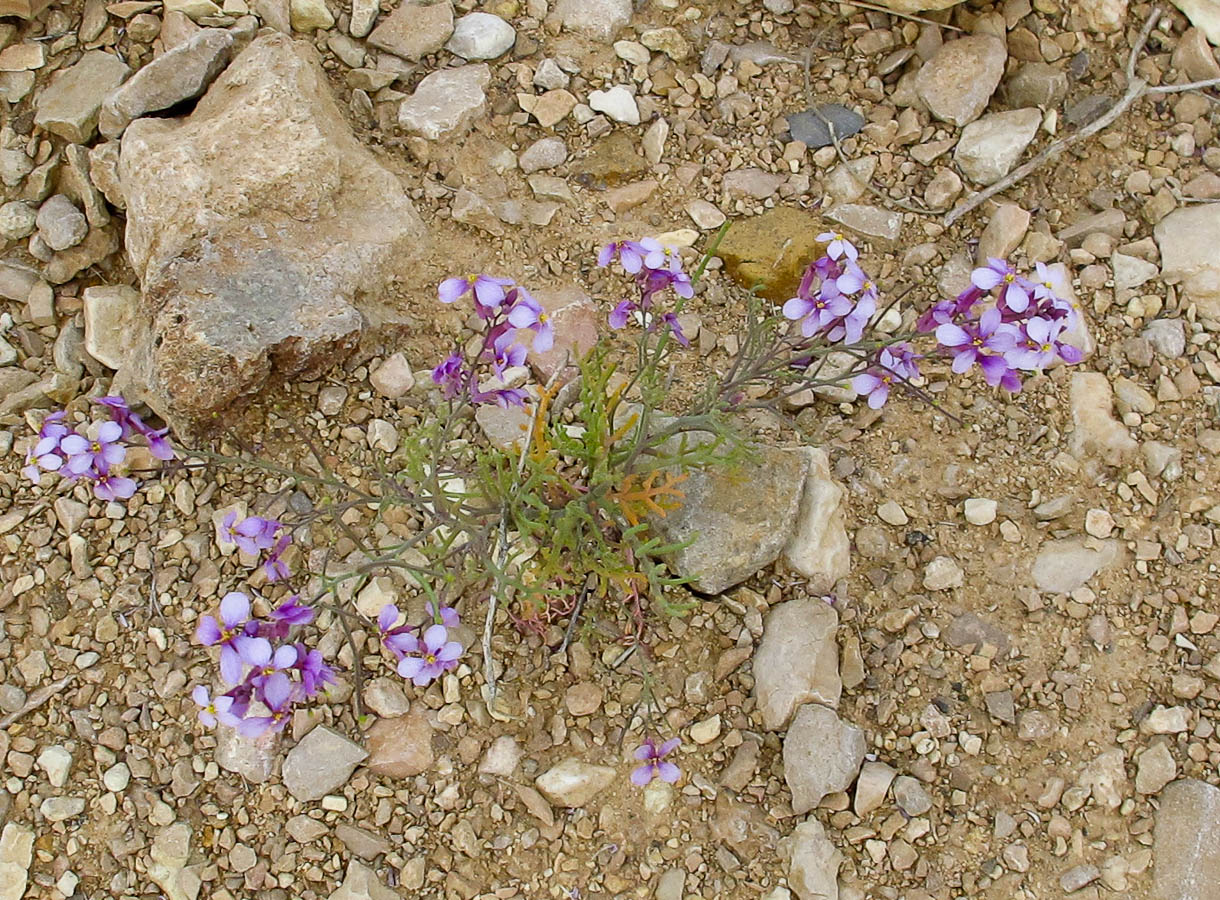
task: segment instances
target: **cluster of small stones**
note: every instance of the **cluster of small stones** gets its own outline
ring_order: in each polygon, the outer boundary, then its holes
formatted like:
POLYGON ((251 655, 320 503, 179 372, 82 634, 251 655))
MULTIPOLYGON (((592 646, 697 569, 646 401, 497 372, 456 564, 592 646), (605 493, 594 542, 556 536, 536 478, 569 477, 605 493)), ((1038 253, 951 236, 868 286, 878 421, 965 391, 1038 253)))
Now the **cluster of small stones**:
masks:
MULTIPOLYGON (((1220 514, 1218 206, 1220 170, 1211 102, 1194 93, 1131 112, 1129 122, 981 211, 978 249, 902 200, 938 212, 1009 170, 1054 134, 1100 113, 1142 4, 1075 3, 1064 32, 1063 3, 1015 1, 936 14, 965 33, 853 10, 838 45, 814 55, 804 95, 804 54, 822 22, 790 0, 723 5, 725 15, 666 0, 635 15, 629 2, 515 2, 329 6, 319 0, 87 1, 80 20, 59 7, 0 24, 0 100, 11 113, 0 131, 1 454, 0 715, 21 717, 0 731, 6 790, 0 796, 0 897, 141 894, 152 880, 169 898, 236 897, 538 896, 789 897, 1103 896, 1139 892, 1186 900, 1190 884, 1219 884, 1216 855, 1186 838, 1216 832, 1220 664, 1215 553, 1220 514), (275 479, 184 472, 150 483, 129 506, 99 503, 80 488, 29 506, 13 450, 46 408, 104 387, 124 348, 107 309, 127 309, 113 141, 100 141, 133 104, 106 103, 157 55, 188 44, 216 59, 200 28, 231 34, 235 50, 265 27, 313 41, 362 135, 405 145, 414 167, 405 177, 425 219, 488 244, 486 260, 568 274, 600 241, 646 231, 688 248, 732 215, 777 222, 776 209, 815 204, 864 241, 882 284, 923 283, 950 297, 987 255, 1066 266, 1098 349, 1082 371, 1053 370, 1012 403, 934 372, 928 387, 939 409, 880 414, 801 399, 799 422, 824 438, 852 511, 855 570, 827 600, 787 572, 710 599, 658 629, 652 673, 667 732, 682 735, 682 782, 630 793, 624 728, 639 730, 640 677, 580 644, 551 661, 546 641, 497 639, 512 720, 492 718, 471 665, 418 694, 374 668, 363 697, 377 721, 357 742, 347 674, 322 706, 296 716, 281 746, 250 746, 198 731, 187 693, 212 671, 189 637, 196 618, 247 571, 214 549, 212 524, 237 502, 269 515, 310 506, 275 479), (844 97, 862 121, 838 151, 798 141, 787 114, 844 97), (789 617, 807 617, 809 646, 782 648, 789 617)), ((293 414, 321 436, 339 474, 360 481, 429 401, 406 356, 389 352, 353 362, 336 382, 292 389, 293 414)), ((1152 83, 1220 77, 1206 34, 1172 15, 1138 69, 1152 83)), ((743 303, 714 278, 683 320, 703 362, 720 367, 736 348, 743 303)), ((345 521, 379 540, 413 533, 410 516, 352 510, 345 521)), ((787 218, 722 263, 765 258, 802 236, 787 218)), ((318 528, 301 540, 337 569, 360 558, 347 537, 318 528)), ((324 616, 323 652, 351 672, 341 628, 324 616)), ((421 604, 400 582, 384 579, 362 601, 421 604)), ((286 418, 267 412, 268 447, 292 462, 286 418)))

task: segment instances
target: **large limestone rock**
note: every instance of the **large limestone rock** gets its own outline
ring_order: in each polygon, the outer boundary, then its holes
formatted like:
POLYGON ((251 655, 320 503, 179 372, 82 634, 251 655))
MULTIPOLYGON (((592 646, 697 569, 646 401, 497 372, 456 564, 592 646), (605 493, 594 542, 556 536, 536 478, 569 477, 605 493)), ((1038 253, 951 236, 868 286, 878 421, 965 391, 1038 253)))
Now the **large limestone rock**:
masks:
POLYGON ((756 458, 736 465, 721 465, 692 472, 678 487, 685 495, 680 506, 650 520, 653 528, 665 543, 690 543, 674 553, 669 565, 679 574, 693 579, 689 586, 702 593, 715 594, 741 582, 774 561, 782 552, 794 525, 808 469, 805 457, 800 452, 771 448, 759 448, 756 458))
POLYGON ((1220 789, 1197 779, 1182 779, 1169 784, 1161 793, 1154 835, 1154 883, 1156 900, 1220 900, 1220 846, 1215 837, 1220 824, 1220 789))
POLYGON ((785 780, 791 792, 793 812, 800 815, 816 807, 827 794, 847 789, 855 779, 863 762, 867 744, 862 730, 840 719, 833 710, 816 703, 801 706, 783 742, 783 763, 785 780))
POLYGON ((795 828, 791 835, 780 842, 778 849, 780 857, 787 862, 788 884, 801 900, 836 900, 839 896, 837 875, 844 857, 827 836, 823 827, 819 821, 811 817, 795 828))
POLYGON ((355 346, 364 322, 355 304, 383 288, 394 266, 401 267, 419 253, 422 224, 397 178, 355 139, 336 106, 314 49, 278 33, 256 39, 238 56, 186 119, 139 119, 128 127, 121 142, 120 177, 128 211, 126 242, 130 262, 142 282, 142 302, 128 360, 119 372, 119 387, 143 398, 178 429, 200 430, 215 422, 229 407, 256 394, 270 379, 313 378, 340 360, 355 346))
POLYGON ((773 731, 784 729, 799 704, 815 702, 834 707, 838 705, 842 688, 839 672, 837 640, 838 613, 828 604, 818 599, 797 599, 780 604, 771 610, 766 617, 763 637, 753 659, 754 690, 765 729, 773 731))
POLYGON ((993 35, 977 34, 947 42, 921 67, 915 78, 915 89, 935 118, 962 127, 978 118, 984 111, 1004 72, 1007 55, 1005 43, 993 35))

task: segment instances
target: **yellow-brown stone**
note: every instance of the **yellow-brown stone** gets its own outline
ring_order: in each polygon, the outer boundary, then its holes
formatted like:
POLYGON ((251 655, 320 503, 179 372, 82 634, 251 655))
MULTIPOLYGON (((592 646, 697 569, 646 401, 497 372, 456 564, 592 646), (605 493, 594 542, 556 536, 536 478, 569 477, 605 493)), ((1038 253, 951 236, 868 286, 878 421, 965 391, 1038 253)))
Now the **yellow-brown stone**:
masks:
POLYGON ((818 242, 815 237, 823 230, 820 218, 812 212, 791 207, 776 207, 758 216, 734 221, 721 242, 717 254, 724 261, 726 274, 747 290, 757 289, 761 296, 779 302, 793 297, 806 267, 823 252, 825 245, 818 242))

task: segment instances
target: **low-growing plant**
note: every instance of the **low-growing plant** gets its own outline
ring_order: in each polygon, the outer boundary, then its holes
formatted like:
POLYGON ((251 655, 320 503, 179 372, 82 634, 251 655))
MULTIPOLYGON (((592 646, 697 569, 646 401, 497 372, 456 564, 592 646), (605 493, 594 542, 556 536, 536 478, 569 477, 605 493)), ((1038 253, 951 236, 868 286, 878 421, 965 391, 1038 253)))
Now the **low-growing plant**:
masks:
MULTIPOLYGON (((296 534, 325 517, 358 548, 354 558, 309 574, 316 589, 308 601, 295 592, 273 606, 243 591, 226 592, 215 615, 199 617, 198 643, 216 650, 221 694, 200 684, 193 693, 203 725, 223 724, 250 738, 282 729, 296 706, 316 698, 336 676, 311 639, 322 618, 339 624, 350 646, 358 716, 365 651, 358 636, 373 635, 396 672, 420 690, 460 665, 472 632, 461 623, 481 608, 485 696, 496 713, 498 670, 491 643, 499 609, 521 630, 546 637, 564 619, 569 624, 553 650, 565 650, 583 623, 593 622, 629 652, 648 646, 650 618, 680 611, 688 604, 679 588, 693 574, 674 571, 667 562, 680 547, 663 542, 654 524, 684 504, 684 483, 699 470, 748 461, 751 448, 737 422, 738 412, 823 386, 850 387, 874 409, 902 390, 924 399, 922 366, 939 359, 961 376, 976 368, 988 385, 1016 392, 1022 376, 1056 362, 1079 363, 1082 351, 1064 341, 1079 316, 1056 272, 1040 263, 1031 279, 998 258, 973 271, 969 289, 914 316, 881 304, 881 291, 860 264, 858 249, 840 233, 827 232, 817 238, 824 251, 808 267, 793 297, 777 309, 752 296, 735 359, 682 406, 673 400, 673 367, 689 345, 681 317, 716 249, 713 242, 692 274, 686 274, 680 253, 649 238, 611 243, 599 252, 598 266, 617 265, 634 286, 634 295, 608 307, 610 334, 582 356, 561 361, 547 384, 528 384, 529 355, 553 351, 557 340, 549 313, 524 285, 489 273, 448 278, 438 286, 440 303, 470 303, 480 327, 477 341, 456 347, 430 373, 440 401, 426 422, 403 433, 400 447, 365 484, 328 472, 321 448, 302 438, 317 463, 312 472, 285 467, 250 452, 179 451, 203 464, 251 467, 322 495, 318 509, 294 519, 227 513, 217 525, 217 543, 275 583, 295 580, 287 559, 296 534), (395 603, 386 603, 370 619, 352 601, 376 574, 402 572, 426 602, 424 615, 413 623, 395 603), (351 509, 386 517, 394 507, 406 507, 414 522, 410 536, 376 543, 345 520, 351 509), (470 422, 483 407, 496 407, 522 427, 518 436, 501 444, 470 438, 470 422)), ((182 465, 163 430, 151 429, 118 396, 96 399, 111 419, 73 428, 62 410, 45 417, 23 470, 38 485, 52 471, 68 482, 87 480, 100 500, 127 500, 139 488, 131 473, 119 474, 128 442, 140 438, 155 458, 182 465)), ((678 744, 649 737, 638 750, 634 783, 678 779, 678 768, 664 759, 678 744)))

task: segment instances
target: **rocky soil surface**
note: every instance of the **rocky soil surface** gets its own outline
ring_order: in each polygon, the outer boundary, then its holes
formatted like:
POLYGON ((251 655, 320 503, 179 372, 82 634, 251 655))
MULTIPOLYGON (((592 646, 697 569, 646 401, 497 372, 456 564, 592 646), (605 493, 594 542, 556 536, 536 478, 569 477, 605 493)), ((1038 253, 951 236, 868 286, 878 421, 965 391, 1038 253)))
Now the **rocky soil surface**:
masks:
MULTIPOLYGON (((845 898, 1220 898, 1220 255, 1220 163, 1215 96, 1194 90, 1151 98, 949 228, 943 214, 1063 135, 1098 118, 1126 88, 1125 61, 1152 6, 1113 0, 882 4, 739 0, 406 0, 228 0, 0 1, 0 898, 244 898, 845 898), (964 287, 972 264, 992 256, 1063 266, 1087 323, 1085 363, 1032 378, 1015 398, 933 367, 925 388, 935 404, 903 399, 875 412, 840 388, 799 395, 749 425, 770 444, 746 488, 707 482, 685 510, 703 590, 686 616, 654 621, 648 649, 630 658, 598 631, 552 658, 561 634, 520 636, 505 618, 496 638, 504 709, 487 709, 478 654, 424 691, 406 685, 368 649, 363 721, 354 717, 352 659, 339 624, 325 619, 322 648, 342 676, 324 704, 297 713, 283 737, 251 743, 200 727, 189 691, 214 675, 193 628, 225 592, 248 584, 269 600, 284 592, 217 550, 213 527, 227 509, 303 515, 318 501, 273 475, 181 468, 150 479, 129 504, 99 502, 84 486, 32 488, 18 471, 43 415, 117 389, 148 404, 188 440, 211 441, 220 425, 275 463, 309 465, 297 434, 314 434, 334 472, 360 481, 436 401, 426 372, 471 323, 434 299, 441 277, 488 269, 537 288, 567 346, 587 346, 622 289, 592 263, 605 241, 658 234, 692 259, 727 218, 735 220, 682 322, 695 347, 682 363, 675 402, 737 353, 749 289, 780 303, 789 295, 826 221, 851 233, 887 295, 905 293, 889 329, 964 287), (629 783, 646 683, 665 713, 654 727, 682 738, 677 785, 629 783)), ((1152 30, 1133 74, 1155 86, 1219 78, 1220 4, 1180 1, 1152 30)), ((289 560, 299 572, 360 556, 343 531, 317 524, 289 560)), ((379 537, 408 534, 410 522, 349 509, 343 522, 379 537)), ((356 601, 422 603, 387 576, 356 601)), ((478 422, 494 440, 516 426, 494 418, 478 422)))

